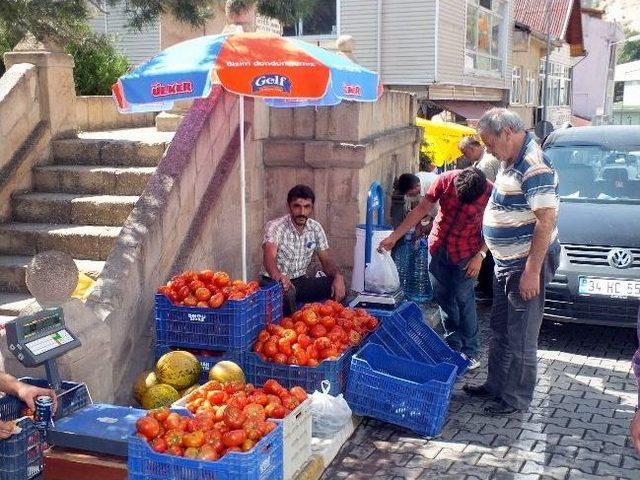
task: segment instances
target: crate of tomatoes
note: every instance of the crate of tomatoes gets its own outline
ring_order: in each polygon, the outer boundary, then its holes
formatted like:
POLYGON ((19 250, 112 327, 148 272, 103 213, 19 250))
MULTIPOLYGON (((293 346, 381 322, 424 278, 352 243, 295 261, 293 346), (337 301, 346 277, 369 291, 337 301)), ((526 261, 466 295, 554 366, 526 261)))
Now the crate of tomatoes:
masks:
POLYGON ((157 343, 182 348, 233 350, 241 350, 247 348, 267 321, 278 321, 282 316, 282 290, 279 284, 273 284, 261 289, 256 281, 246 283, 239 280, 232 280, 226 272, 215 272, 211 270, 189 271, 173 277, 167 284, 160 287, 155 297, 156 335, 157 343))
POLYGON ((244 365, 246 378, 258 385, 270 378, 278 379, 285 387, 300 385, 308 392, 320 389, 322 380, 327 380, 331 383, 330 394, 335 395, 344 391, 350 366, 350 361, 356 346, 360 345, 366 336, 378 327, 378 319, 363 309, 355 309, 347 308, 336 302, 330 300, 323 303, 308 304, 289 317, 283 318, 279 324, 269 324, 259 334, 251 352, 246 356, 244 365))
POLYGON ((136 422, 136 435, 129 438, 128 459, 129 479, 134 480, 234 480, 270 480, 282 477, 282 427, 279 423, 253 421, 251 429, 245 428, 235 410, 231 409, 229 413, 218 420, 213 411, 203 411, 195 415, 186 412, 182 414, 165 408, 151 411, 136 422))

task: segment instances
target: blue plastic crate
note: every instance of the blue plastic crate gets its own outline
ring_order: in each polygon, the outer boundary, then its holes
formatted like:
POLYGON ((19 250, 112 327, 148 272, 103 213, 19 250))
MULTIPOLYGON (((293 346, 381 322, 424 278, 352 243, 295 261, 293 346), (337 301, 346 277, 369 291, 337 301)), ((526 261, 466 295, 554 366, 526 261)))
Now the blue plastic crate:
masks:
POLYGON ((368 339, 368 342, 375 343, 384 347, 387 352, 393 355, 413 360, 430 365, 434 365, 445 362, 458 366, 458 375, 464 374, 469 364, 469 360, 449 347, 443 339, 428 325, 424 321, 420 308, 414 302, 404 302, 391 315, 381 322, 379 328, 374 331, 368 339))
POLYGON ((443 426, 449 407, 453 386, 455 382, 457 369, 455 365, 444 363, 429 365, 388 354, 381 345, 369 344, 364 347, 353 357, 345 396, 354 414, 371 417, 410 429, 422 435, 431 437, 438 435, 443 426))
POLYGON ((252 352, 246 354, 244 364, 244 370, 247 381, 257 385, 262 385, 269 379, 275 379, 285 387, 301 386, 306 392, 311 393, 316 390, 321 391, 321 384, 323 380, 328 380, 331 385, 329 393, 337 395, 345 390, 351 359, 356 350, 352 348, 347 350, 336 360, 323 360, 317 367, 313 367, 279 364, 261 360, 259 356, 252 352))
POLYGON ((158 344, 170 345, 180 347, 213 350, 226 350, 230 349, 243 350, 252 344, 260 330, 267 323, 279 321, 282 316, 282 287, 278 282, 262 288, 242 300, 228 300, 218 309, 178 306, 174 305, 163 294, 156 294, 155 299, 156 331, 156 340, 158 344))
MULTIPOLYGON (((34 478, 42 471, 42 443, 39 432, 30 418, 20 418, 18 425, 22 428, 22 432, 4 440, 0 440, 0 480, 22 480, 34 478)), ((73 382, 62 382, 62 392, 58 396, 58 409, 53 419, 62 418, 76 411, 92 402, 87 389, 86 385, 73 382)), ((22 411, 26 406, 19 398, 9 395, 0 398, 0 417, 4 420, 16 420, 22 416, 22 411)), ((45 380, 26 377, 19 379, 26 383, 46 388, 49 383, 45 380)))
MULTIPOLYGON (((193 353, 201 365, 202 369, 199 380, 200 385, 208 382, 208 374, 212 367, 218 362, 224 360, 228 360, 238 364, 242 369, 244 361, 244 356, 243 352, 237 351, 207 351, 207 355, 193 353)), ((179 347, 172 347, 160 344, 155 346, 155 355, 156 361, 163 355, 170 351, 184 349, 179 347)))
POLYGON ((150 447, 147 442, 135 436, 131 437, 129 441, 128 467, 130 480, 270 480, 281 479, 283 475, 283 428, 281 422, 273 422, 278 425, 273 431, 264 437, 248 452, 234 452, 228 453, 215 462, 183 458, 154 452, 150 447))

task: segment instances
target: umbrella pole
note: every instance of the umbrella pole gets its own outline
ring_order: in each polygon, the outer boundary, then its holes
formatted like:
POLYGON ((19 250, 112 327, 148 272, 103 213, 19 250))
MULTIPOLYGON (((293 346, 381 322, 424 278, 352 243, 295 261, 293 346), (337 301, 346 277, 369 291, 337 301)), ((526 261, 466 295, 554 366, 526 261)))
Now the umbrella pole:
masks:
POLYGON ((246 183, 245 160, 245 146, 244 142, 245 136, 245 127, 244 96, 240 94, 239 101, 240 140, 240 185, 241 207, 241 245, 242 267, 242 278, 245 283, 247 280, 247 250, 246 227, 246 183))

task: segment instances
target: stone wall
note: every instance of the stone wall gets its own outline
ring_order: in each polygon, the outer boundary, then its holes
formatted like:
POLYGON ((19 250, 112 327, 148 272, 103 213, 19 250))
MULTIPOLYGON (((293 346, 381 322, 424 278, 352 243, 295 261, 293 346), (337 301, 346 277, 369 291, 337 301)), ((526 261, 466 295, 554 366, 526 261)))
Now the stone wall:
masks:
POLYGON ((49 145, 50 133, 41 115, 40 95, 37 66, 27 63, 12 65, 0 79, 0 222, 7 221, 11 212, 10 195, 16 191, 27 189, 31 186, 31 170, 36 163, 49 158, 49 145))
POLYGON ((287 213, 286 193, 296 183, 306 183, 316 192, 315 218, 323 224, 338 263, 345 273, 349 284, 352 267, 356 225, 364 222, 366 211, 366 198, 370 184, 377 179, 385 189, 387 205, 389 206, 393 181, 399 174, 417 169, 417 155, 420 139, 420 130, 414 125, 415 111, 414 97, 406 93, 386 91, 377 103, 365 104, 346 102, 333 108, 265 109, 261 114, 264 121, 256 135, 263 141, 266 186, 265 191, 266 207, 265 218, 270 219, 287 213))
POLYGON ((112 129, 126 128, 149 127, 154 125, 155 113, 120 114, 117 110, 114 100, 111 96, 78 96, 76 99, 75 110, 78 131, 96 131, 112 129))
MULTIPOLYGON (((241 275, 238 164, 238 97, 216 88, 209 99, 196 101, 178 130, 168 150, 124 226, 89 299, 86 304, 111 328, 115 401, 128 401, 134 376, 153 362, 152 344, 154 337, 153 307, 155 290, 176 271, 192 267, 210 267, 226 269, 235 278, 241 275)), ((251 106, 248 102, 247 169, 250 187, 257 188, 250 195, 249 238, 253 238, 263 221, 260 205, 262 192, 255 186, 262 181, 254 172, 254 150, 251 138, 251 106)), ((253 264, 250 273, 255 273, 258 247, 251 248, 253 264)))

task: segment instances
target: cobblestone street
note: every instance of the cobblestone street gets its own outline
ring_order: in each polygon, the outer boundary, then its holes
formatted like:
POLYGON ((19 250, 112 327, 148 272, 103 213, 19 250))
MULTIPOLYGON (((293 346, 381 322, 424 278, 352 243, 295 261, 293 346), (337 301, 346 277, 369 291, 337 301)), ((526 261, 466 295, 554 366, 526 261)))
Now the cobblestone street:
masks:
POLYGON ((483 409, 488 401, 471 399, 461 391, 464 382, 481 383, 486 375, 486 358, 488 342, 488 308, 482 308, 481 316, 483 355, 481 368, 458 381, 453 397, 448 419, 441 434, 436 439, 425 439, 409 431, 370 419, 365 420, 345 445, 323 476, 323 480, 368 478, 385 479, 512 479, 517 480, 640 479, 640 455, 635 454, 628 441, 628 426, 637 402, 637 391, 630 361, 636 346, 635 330, 544 323, 540 337, 538 382, 533 403, 528 412, 504 417, 492 417, 484 414, 483 409))

